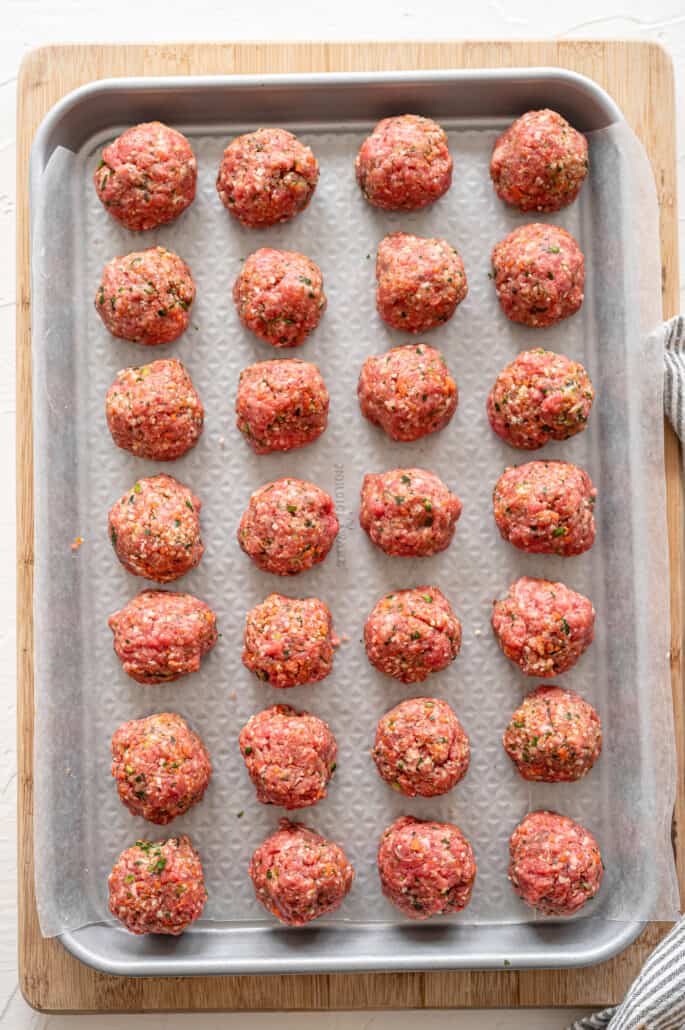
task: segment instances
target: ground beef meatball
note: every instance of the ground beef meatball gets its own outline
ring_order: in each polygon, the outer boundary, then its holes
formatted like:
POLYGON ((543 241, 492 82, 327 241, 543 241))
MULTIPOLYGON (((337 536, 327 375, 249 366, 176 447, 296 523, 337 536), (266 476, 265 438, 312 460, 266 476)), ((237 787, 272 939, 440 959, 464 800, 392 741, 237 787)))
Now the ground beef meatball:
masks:
POLYGON ((444 428, 454 415, 458 401, 457 385, 452 377, 440 352, 425 344, 411 344, 394 348, 382 355, 369 357, 364 363, 358 383, 358 397, 362 414, 373 423, 379 426, 393 439, 400 441, 412 441, 444 428))
POLYGON ((288 705, 275 705, 251 717, 240 733, 240 750, 261 803, 278 805, 290 810, 311 806, 326 796, 327 786, 336 767, 337 744, 328 724, 310 713, 297 711, 288 705))
POLYGON ((593 512, 597 494, 589 475, 580 467, 564 461, 532 461, 520 466, 507 468, 498 480, 493 493, 493 509, 496 522, 502 536, 516 547, 528 553, 551 553, 566 557, 580 554, 592 548, 596 532, 593 512))
POLYGON ((248 506, 242 517, 238 531, 238 543, 261 570, 283 576, 299 574, 325 559, 338 533, 339 525, 332 498, 317 486, 306 481, 289 478, 284 478, 264 485, 251 496, 248 506))
POLYGON ((148 933, 178 935, 188 928, 202 913, 207 897, 201 861, 188 836, 183 836, 157 842, 138 841, 119 856, 109 876, 109 910, 130 932, 140 935, 148 933))
POLYGON ((175 460, 195 446, 202 432, 204 419, 204 409, 190 376, 181 362, 176 359, 161 359, 146 365, 124 369, 118 373, 116 379, 107 393, 105 406, 107 422, 115 444, 139 457, 159 461, 175 460))
POLYGON ((510 855, 509 878, 515 893, 529 905, 545 915, 569 916, 575 913, 596 895, 600 887, 603 874, 603 867, 599 846, 590 832, 570 818, 549 811, 538 811, 528 814, 515 830, 510 840, 510 855))
POLYGON ((150 122, 135 126, 127 130, 104 149, 101 160, 94 174, 95 187, 99 198, 110 213, 129 230, 138 231, 151 229, 174 220, 191 204, 195 197, 197 176, 197 162, 188 140, 179 132, 159 122, 150 122))
POLYGON ((355 161, 356 177, 365 198, 374 206, 388 210, 410 210, 422 208, 440 198, 450 188, 452 177, 452 160, 449 153, 446 133, 438 124, 427 118, 408 114, 384 119, 378 123, 369 137, 363 142, 355 161))
POLYGON ((382 837, 378 853, 378 867, 383 893, 404 915, 412 919, 423 920, 432 916, 462 911, 470 902, 476 874, 476 864, 471 844, 455 824, 418 820, 408 815, 398 819, 387 828, 382 837))
POLYGON ((456 657, 460 651, 462 631, 460 623, 447 600, 438 588, 431 586, 421 586, 416 588, 398 591, 384 596, 376 605, 367 619, 364 631, 365 649, 370 662, 380 671, 405 683, 422 682, 430 673, 445 669, 456 657))
POLYGON ((409 797, 430 797, 445 794, 465 776, 470 760, 470 745, 469 740, 455 713, 446 702, 438 699, 418 697, 405 700, 388 712, 378 723, 372 755, 379 774, 384 780, 409 797))
POLYGON ((307 206, 316 188, 319 176, 319 166, 310 148, 287 130, 276 128, 261 128, 254 132, 239 136, 226 147, 219 170, 216 186, 222 203, 243 225, 253 228, 262 228, 290 220, 307 206))
POLYGON ((519 118, 498 138, 493 151, 490 167, 490 173, 496 192, 501 199, 523 211, 556 212, 570 204, 577 196, 588 170, 588 146, 586 138, 576 130, 557 112, 545 109, 528 112, 519 118))
POLYGON ((200 737, 193 732, 182 717, 174 713, 163 713, 125 723, 118 728, 112 737, 112 774, 116 781, 120 799, 133 816, 140 816, 155 824, 166 825, 201 800, 210 780, 212 769, 208 753, 200 737))
POLYGON ((361 493, 360 523, 374 544, 389 555, 408 557, 426 557, 445 550, 451 542, 462 508, 459 498, 450 492, 443 482, 433 473, 417 468, 391 470, 380 474, 367 474, 364 478, 361 493))
POLYGON ((250 860, 249 872, 258 901, 280 921, 290 926, 300 926, 336 910, 350 890, 354 876, 354 871, 342 848, 302 824, 282 819, 279 824, 279 829, 259 846, 250 860))
POLYGON ((324 603, 316 598, 295 599, 274 593, 247 613, 244 639, 243 664, 264 682, 275 688, 287 688, 320 681, 331 672, 335 648, 340 644, 334 633, 331 612, 324 603))
POLYGON ((521 449, 536 450, 551 440, 566 440, 585 429, 594 398, 594 390, 588 374, 583 365, 554 352, 538 349, 523 352, 499 374, 487 399, 487 414, 493 430, 510 445, 521 449))
POLYGON ((261 339, 277 348, 300 346, 317 326, 327 303, 323 288, 323 278, 318 265, 299 252, 262 248, 248 257, 234 285, 233 298, 241 323, 261 339))
POLYGON ((123 609, 112 614, 108 621, 114 636, 114 649, 126 673, 137 682, 144 684, 168 683, 188 674, 199 670, 202 657, 214 647, 217 641, 216 615, 204 602, 188 594, 147 589, 131 600, 123 609))
POLYGON ((425 332, 446 322, 467 295, 467 283, 463 262, 457 251, 444 240, 425 238, 397 231, 385 237, 379 245, 376 266, 377 287, 376 300, 377 309, 382 319, 393 328, 414 333, 425 332))
POLYGON ((201 539, 199 514, 201 503, 188 487, 165 473, 151 477, 142 478, 113 505, 109 513, 109 536, 118 558, 127 570, 133 574, 162 583, 173 581, 197 566, 204 552, 204 547, 201 539))
POLYGON ((599 756, 602 748, 602 732, 600 719, 594 707, 572 691, 549 685, 542 685, 527 695, 522 704, 514 713, 503 737, 503 745, 522 777, 530 781, 559 782, 579 780, 590 770, 599 756))
POLYGON ((549 327, 572 315, 581 307, 584 296, 584 257, 577 242, 569 232, 557 226, 539 223, 533 223, 517 228, 495 246, 492 253, 493 273, 498 300, 505 314, 510 320, 532 327, 549 327))
POLYGON ((313 442, 325 431, 328 419, 329 393, 317 366, 297 359, 285 359, 257 363, 243 370, 240 375, 236 404, 237 426, 258 455, 277 451, 289 451, 313 442))
POLYGON ((116 337, 146 345, 167 344, 177 339, 187 328, 189 321, 189 311, 195 297, 195 284, 188 266, 178 255, 162 247, 154 247, 114 258, 105 265, 95 299, 96 310, 109 332, 116 337))
POLYGON ((589 599, 558 582, 522 577, 512 583, 505 598, 495 601, 493 606, 492 625, 503 653, 520 667, 525 675, 543 678, 553 677, 571 669, 594 639, 595 611, 589 599))

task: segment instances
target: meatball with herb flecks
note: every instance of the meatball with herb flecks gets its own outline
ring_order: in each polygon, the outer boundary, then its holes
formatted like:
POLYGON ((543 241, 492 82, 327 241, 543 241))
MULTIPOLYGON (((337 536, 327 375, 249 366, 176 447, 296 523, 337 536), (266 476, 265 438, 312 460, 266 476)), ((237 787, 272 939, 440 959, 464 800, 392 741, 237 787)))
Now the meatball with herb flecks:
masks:
POLYGON ((146 590, 133 599, 123 608, 110 616, 108 622, 114 636, 114 648, 126 674, 141 684, 169 683, 185 675, 199 670, 202 657, 214 647, 217 641, 216 616, 206 603, 188 594, 157 590, 146 590))
POLYGON ((188 836, 180 836, 157 842, 140 840, 120 854, 109 876, 109 911, 131 932, 138 935, 152 933, 157 934, 178 935, 185 931, 202 913, 207 897, 201 861, 188 836))
POLYGON ((367 474, 364 478, 361 493, 360 523, 374 544, 389 555, 408 557, 423 557, 433 555, 446 549, 452 541, 456 524, 461 514, 462 506, 460 501, 434 473, 418 468, 400 468, 377 474, 367 474))
POLYGON ((137 125, 127 130, 104 148, 101 159, 94 174, 95 187, 99 198, 109 213, 129 230, 137 231, 148 230, 175 220, 194 200, 197 180, 197 162, 189 142, 182 133, 156 121, 137 125))
POLYGON ((446 702, 435 698, 418 697, 405 700, 385 714, 378 723, 372 755, 379 775, 393 787, 409 797, 431 797, 446 794, 465 776, 470 760, 470 745, 468 737, 454 712, 446 702))
POLYGON ((405 683, 421 682, 431 673, 444 669, 455 659, 460 650, 462 633, 460 621, 455 615, 449 603, 440 590, 432 586, 421 586, 413 589, 401 590, 385 595, 375 606, 365 623, 364 640, 368 660, 381 672, 405 683))
POLYGON ((493 274, 497 296, 504 313, 510 320, 535 328, 549 327, 574 314, 581 307, 584 297, 584 257, 577 242, 571 234, 562 228, 550 224, 534 223, 516 228, 495 246, 492 253, 493 274))
POLYGON ((426 238, 402 232, 387 235, 379 244, 376 265, 377 290, 376 303, 379 315, 392 328, 413 333, 422 333, 443 324, 450 319, 467 294, 467 283, 463 262, 458 252, 446 240, 426 238))
POLYGON ((600 719, 593 706, 572 691, 549 685, 542 685, 527 695, 519 708, 514 713, 503 736, 504 748, 523 778, 530 781, 563 782, 580 780, 590 770, 599 756, 602 746, 602 732, 600 719))
POLYGON ((413 210, 422 208, 438 200, 451 186, 453 162, 449 152, 447 136, 440 125, 428 118, 409 114, 382 119, 362 144, 355 161, 355 170, 358 183, 366 200, 374 206, 388 210, 413 210))
POLYGON ((300 346, 318 325, 327 303, 323 288, 323 277, 318 266, 306 256, 297 252, 262 248, 249 256, 234 284, 233 298, 241 323, 265 342, 277 348, 300 346))
POLYGON ((109 515, 109 536, 119 561, 132 574, 163 583, 173 581, 196 567, 205 551, 201 538, 199 514, 201 503, 191 490, 171 476, 160 474, 155 476, 141 479, 112 506, 109 515))
POLYGON ((237 426, 257 455, 279 451, 289 451, 314 442, 326 430, 329 407, 329 394, 318 368, 312 364, 295 358, 255 363, 241 372, 236 400, 237 426))
POLYGON ((261 128, 255 131, 235 137, 225 149, 219 170, 216 185, 220 199, 229 212, 246 227, 263 228, 290 220, 307 206, 315 190, 319 176, 319 167, 311 149, 290 132, 279 128, 261 128))
POLYGON ((152 247, 146 250, 112 258, 105 266, 95 299, 96 310, 108 331, 115 337, 146 345, 166 344, 175 341, 187 328, 189 321, 189 311, 195 297, 195 284, 188 266, 178 255, 162 247, 152 247))
POLYGON ((327 606, 317 598, 296 599, 273 593, 247 613, 244 637, 243 664, 262 681, 276 688, 288 688, 322 680, 331 672, 335 648, 340 644, 334 633, 331 614, 327 606))

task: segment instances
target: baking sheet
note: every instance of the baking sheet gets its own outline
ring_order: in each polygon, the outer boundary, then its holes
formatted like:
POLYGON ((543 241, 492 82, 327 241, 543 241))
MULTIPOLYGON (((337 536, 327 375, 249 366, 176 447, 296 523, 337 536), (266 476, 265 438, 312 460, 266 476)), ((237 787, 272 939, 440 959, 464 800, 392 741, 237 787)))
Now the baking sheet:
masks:
POLYGON ((674 755, 668 667, 667 570, 660 391, 661 351, 646 335, 659 319, 656 200, 641 147, 623 124, 590 135, 592 175, 576 205, 551 219, 577 235, 587 259, 586 301, 580 313, 556 328, 538 332, 511 325, 500 312, 488 274, 491 245, 526 218, 501 206, 490 186, 486 165, 498 128, 492 121, 475 130, 456 123, 449 129, 456 174, 451 192, 430 210, 407 215, 377 213, 361 199, 351 165, 365 132, 303 131, 323 167, 320 185, 309 210, 291 223, 259 233, 242 229, 223 211, 213 185, 225 140, 246 125, 203 136, 188 130, 201 168, 197 201, 177 223, 153 232, 131 235, 105 216, 89 181, 101 147, 112 135, 95 137, 77 154, 57 149, 46 171, 34 238, 36 275, 34 345, 37 527, 36 574, 36 880, 41 928, 47 936, 107 918, 106 876, 117 853, 137 838, 161 833, 120 806, 109 770, 109 739, 119 722, 163 710, 177 710, 200 732, 212 755, 215 775, 203 803, 172 824, 171 833, 189 832, 203 857, 210 896, 204 919, 253 924, 272 922, 253 898, 245 872, 251 851, 275 826, 283 811, 258 805, 237 748, 237 733, 252 712, 281 700, 327 718, 339 742, 338 769, 326 800, 296 816, 343 844, 357 871, 356 885, 340 910, 326 921, 402 922, 380 893, 373 861, 384 826, 402 813, 456 821, 474 843, 479 869, 473 901, 463 914, 444 920, 481 924, 538 919, 513 896, 506 878, 508 836, 529 808, 552 807, 584 822, 598 836, 607 869, 603 890, 586 912, 609 919, 643 918, 648 894, 653 918, 672 918, 677 912, 676 880, 668 831, 674 796, 674 755), (217 610, 222 638, 197 675, 165 687, 142 687, 125 677, 113 652, 106 617, 148 584, 121 569, 106 538, 107 510, 138 477, 162 470, 114 448, 104 420, 104 394, 119 368, 172 354, 185 362, 206 406, 206 432, 195 451, 165 468, 201 497, 205 555, 199 568, 172 587, 197 594, 217 610), (505 465, 527 460, 493 436, 483 406, 496 372, 522 349, 538 344, 585 362, 599 394, 587 433, 542 452, 586 466, 599 490, 597 543, 591 553, 572 559, 524 556, 499 539, 489 505, 492 486, 505 465), (518 779, 500 745, 501 732, 525 690, 533 687, 503 658, 489 629, 490 604, 521 573, 559 578, 592 597, 598 614, 596 642, 574 669, 557 680, 595 702, 604 720, 605 754, 580 784, 528 785, 518 779), (363 358, 408 339, 385 328, 374 311, 374 256, 383 234, 400 229, 445 237, 460 248, 469 280, 469 296, 448 324, 425 338, 443 350, 460 387, 460 406, 449 428, 415 444, 393 444, 359 416, 355 384, 363 358), (233 402, 240 368, 275 354, 238 324, 230 289, 245 256, 264 245, 303 250, 323 267, 329 306, 321 325, 296 356, 318 362, 331 393, 330 429, 314 446, 289 454, 255 458, 234 427, 233 402), (111 256, 158 243, 171 247, 189 262, 199 288, 188 333, 169 347, 149 349, 109 338, 91 306, 102 266, 111 256), (450 700, 472 739, 472 764, 465 781, 441 800, 402 799, 377 778, 369 753, 377 718, 403 697, 429 693, 450 700), (285 473, 311 479, 333 494, 343 530, 325 564, 287 581, 258 572, 236 545, 235 530, 252 489, 285 473), (357 524, 359 486, 364 472, 415 464, 435 470, 460 495, 465 507, 452 548, 437 557, 414 562, 388 558, 372 546, 357 524), (452 601, 465 629, 462 653, 451 667, 414 689, 390 681, 368 666, 361 641, 364 618, 382 592, 434 582, 452 601), (257 682, 239 662, 244 614, 271 590, 326 600, 344 642, 327 681, 283 693, 257 682), (72 263, 78 289, 73 299, 61 290, 60 263, 72 263), (74 555, 69 544, 79 534, 86 541, 74 555))

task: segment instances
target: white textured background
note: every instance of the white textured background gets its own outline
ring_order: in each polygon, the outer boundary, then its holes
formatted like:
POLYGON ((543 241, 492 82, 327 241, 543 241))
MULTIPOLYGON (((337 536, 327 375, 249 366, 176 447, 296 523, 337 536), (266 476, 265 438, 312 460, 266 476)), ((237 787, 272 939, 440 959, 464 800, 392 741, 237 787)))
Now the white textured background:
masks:
MULTIPOLYGON (((176 1028, 278 1030, 360 1030, 367 1027, 406 1030, 420 1022, 427 1028, 555 1028, 565 1026, 575 1013, 546 1011, 532 1012, 266 1015, 254 1016, 44 1017, 30 1011, 18 993, 16 971, 15 794, 14 525, 14 370, 15 268, 14 264, 16 75, 23 54, 37 44, 62 41, 148 41, 190 39, 274 39, 582 37, 646 38, 665 44, 675 62, 679 107, 678 157, 680 194, 685 177, 685 14, 681 0, 578 0, 573 4, 550 4, 548 0, 520 0, 516 5, 500 0, 485 0, 477 5, 461 5, 449 0, 377 0, 372 4, 348 0, 344 4, 318 3, 307 0, 262 0, 262 4, 242 5, 200 0, 184 4, 168 0, 99 0, 89 3, 64 0, 0 0, 0 373, 0 482, 7 485, 0 493, 0 733, 0 1025, 17 1030, 101 1030, 126 1030, 139 1025, 148 1030, 176 1028)), ((681 269, 681 300, 685 300, 685 263, 681 269)), ((685 210, 681 216, 681 254, 685 231, 685 210)))

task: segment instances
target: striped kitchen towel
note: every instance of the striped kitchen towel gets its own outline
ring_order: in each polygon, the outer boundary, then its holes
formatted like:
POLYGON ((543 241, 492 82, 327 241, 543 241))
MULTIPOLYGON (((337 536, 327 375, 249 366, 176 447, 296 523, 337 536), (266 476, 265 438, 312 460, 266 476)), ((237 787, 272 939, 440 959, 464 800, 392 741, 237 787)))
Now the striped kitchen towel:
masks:
MULTIPOLYGON (((620 1006, 589 1015, 574 1023, 568 1030, 685 1030, 685 917, 683 917, 649 958, 620 1006)), ((664 396, 665 413, 681 441, 685 446, 685 316, 679 316, 664 324, 665 369, 664 396)))

